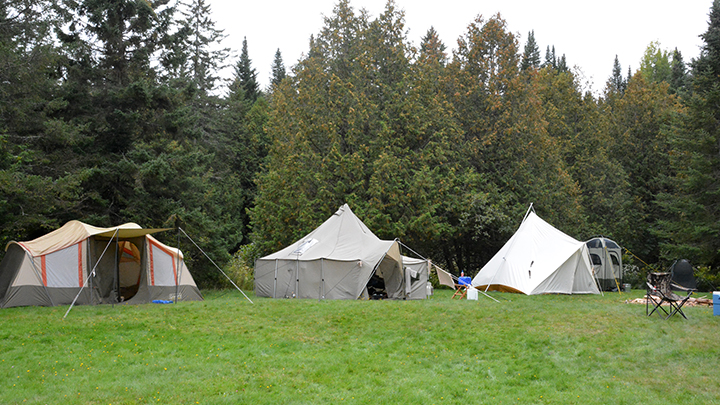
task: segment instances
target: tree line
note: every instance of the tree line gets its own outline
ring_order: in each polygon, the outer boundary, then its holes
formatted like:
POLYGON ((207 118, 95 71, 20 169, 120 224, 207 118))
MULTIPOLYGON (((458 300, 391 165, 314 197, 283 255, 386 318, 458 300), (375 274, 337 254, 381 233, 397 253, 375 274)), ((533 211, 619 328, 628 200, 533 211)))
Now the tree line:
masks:
MULTIPOLYGON (((397 238, 454 272, 476 273, 513 233, 531 202, 540 216, 580 241, 601 234, 616 240, 636 257, 661 269, 679 257, 692 260, 711 281, 717 278, 720 261, 718 236, 720 151, 717 123, 720 118, 720 0, 713 2, 700 56, 686 64, 680 51, 669 52, 651 42, 636 69, 625 74, 617 58, 601 94, 591 93, 566 57, 548 45, 543 59, 532 30, 522 46, 500 15, 472 19, 451 53, 432 27, 415 47, 407 38, 403 11, 391 0, 377 18, 340 0, 320 31, 311 37, 303 57, 287 71, 277 49, 269 87, 261 90, 244 40, 239 58, 221 44, 226 35, 214 26, 206 0, 20 0, 0 7, 0 242, 32 239, 76 218, 101 227, 132 221, 146 227, 183 226, 221 264, 242 247, 260 255, 285 246, 310 231, 346 202, 380 238, 397 238), (233 66, 233 79, 224 82, 218 71, 233 66)), ((222 282, 203 257, 185 248, 198 282, 208 288, 222 282)))

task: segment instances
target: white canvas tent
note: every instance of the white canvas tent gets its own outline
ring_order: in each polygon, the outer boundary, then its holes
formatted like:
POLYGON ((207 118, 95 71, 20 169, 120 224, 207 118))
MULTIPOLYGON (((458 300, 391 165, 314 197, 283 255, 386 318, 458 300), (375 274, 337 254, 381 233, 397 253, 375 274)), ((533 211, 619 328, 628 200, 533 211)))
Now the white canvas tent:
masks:
POLYGON ((427 269, 423 272, 421 263, 407 261, 409 266, 404 266, 399 242, 382 240, 372 233, 360 219, 356 217, 346 203, 320 226, 288 247, 257 260, 255 264, 255 294, 261 297, 284 298, 341 299, 368 298, 368 284, 381 281, 389 299, 425 298, 416 286, 422 278, 427 282, 427 269), (410 286, 407 286, 405 267, 410 268, 410 286))
POLYGON ((529 295, 550 293, 573 294, 600 294, 593 274, 586 243, 578 241, 553 227, 531 211, 511 238, 480 271, 472 280, 472 285, 479 289, 522 293, 529 295))
POLYGON ((184 262, 182 252, 178 249, 167 246, 150 235, 167 229, 144 229, 133 223, 107 228, 99 228, 77 221, 70 221, 60 228, 32 241, 22 242, 10 242, 6 247, 6 253, 0 265, 0 307, 38 305, 47 306, 71 304, 77 296, 77 304, 120 303, 146 303, 155 300, 203 300, 201 295, 184 262))

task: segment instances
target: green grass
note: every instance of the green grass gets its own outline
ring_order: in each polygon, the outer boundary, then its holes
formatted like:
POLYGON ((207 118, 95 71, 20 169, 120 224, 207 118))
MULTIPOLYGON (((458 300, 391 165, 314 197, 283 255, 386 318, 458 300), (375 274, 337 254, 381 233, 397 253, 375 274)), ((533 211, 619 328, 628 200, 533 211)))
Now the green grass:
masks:
POLYGON ((421 301, 335 301, 254 299, 254 306, 236 292, 205 292, 206 301, 164 305, 75 307, 64 321, 62 317, 68 307, 0 309, 0 404, 28 403, 99 404, 204 404, 271 403, 294 404, 334 403, 423 404, 559 404, 720 403, 720 317, 713 317, 711 307, 686 308, 689 319, 646 317, 644 305, 626 304, 624 300, 639 297, 643 292, 597 296, 527 296, 493 293, 500 303, 481 297, 479 301, 451 300, 449 290, 440 290, 432 299, 421 301))

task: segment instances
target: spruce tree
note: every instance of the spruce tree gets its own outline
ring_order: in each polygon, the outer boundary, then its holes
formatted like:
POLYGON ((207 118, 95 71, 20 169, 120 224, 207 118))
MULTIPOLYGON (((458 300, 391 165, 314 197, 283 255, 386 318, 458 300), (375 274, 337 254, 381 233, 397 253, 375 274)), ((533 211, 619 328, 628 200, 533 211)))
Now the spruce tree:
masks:
POLYGON ((673 51, 671 66, 670 92, 674 94, 681 94, 685 91, 688 81, 687 69, 681 53, 677 48, 673 51))
POLYGON ((281 53, 279 47, 275 54, 271 69, 272 73, 271 74, 270 82, 272 87, 278 86, 282 80, 286 77, 286 72, 281 53))
POLYGON ((247 40, 245 37, 243 41, 240 58, 235 66, 234 77, 233 81, 230 87, 230 92, 235 95, 232 97, 238 97, 251 104, 256 101, 260 94, 259 85, 257 81, 257 72, 252 66, 251 60, 249 56, 247 40))
POLYGON ((180 22, 181 30, 186 33, 183 43, 186 54, 185 61, 181 74, 186 75, 188 80, 201 92, 206 94, 214 90, 219 79, 219 71, 224 67, 229 54, 229 48, 218 48, 227 35, 222 31, 215 28, 215 23, 211 18, 211 7, 206 0, 192 0, 188 3, 179 3, 182 7, 180 11, 183 18, 180 22))
POLYGON ((677 188, 676 194, 667 196, 664 206, 669 216, 669 220, 662 223, 667 243, 664 247, 668 254, 674 257, 687 257, 693 264, 710 266, 715 275, 720 268, 720 212, 717 208, 720 204, 720 128, 717 124, 720 120, 720 109, 716 108, 720 101, 720 0, 714 0, 709 15, 709 27, 701 37, 704 42, 700 56, 691 63, 692 72, 691 93, 685 99, 687 110, 687 116, 673 127, 671 134, 674 150, 670 155, 673 159, 673 167, 677 172, 674 184, 677 188))
POLYGON ((528 33, 528 38, 524 50, 521 63, 521 69, 524 71, 530 68, 539 69, 541 61, 539 48, 536 42, 533 30, 528 33))
POLYGON ((624 93, 627 83, 622 75, 622 69, 617 55, 616 54, 614 61, 612 73, 611 77, 608 79, 607 86, 610 91, 615 93, 622 94, 624 93))

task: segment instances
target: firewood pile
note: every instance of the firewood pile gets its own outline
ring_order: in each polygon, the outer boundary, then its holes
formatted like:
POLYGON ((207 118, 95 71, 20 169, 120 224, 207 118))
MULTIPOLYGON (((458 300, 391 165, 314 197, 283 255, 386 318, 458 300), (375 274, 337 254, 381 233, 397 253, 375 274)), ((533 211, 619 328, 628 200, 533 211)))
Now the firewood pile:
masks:
MULTIPOLYGON (((712 307, 713 305, 712 298, 706 298, 706 296, 696 298, 692 297, 688 299, 684 306, 708 306, 712 307)), ((646 296, 642 297, 631 300, 627 300, 624 302, 632 304, 646 304, 646 296)), ((669 303, 663 302, 662 306, 669 306, 669 303)))

